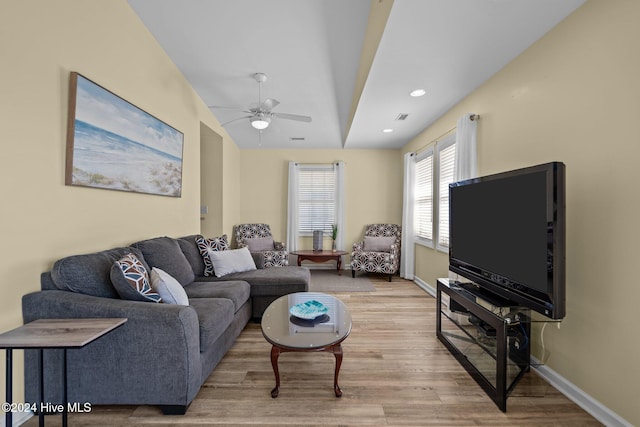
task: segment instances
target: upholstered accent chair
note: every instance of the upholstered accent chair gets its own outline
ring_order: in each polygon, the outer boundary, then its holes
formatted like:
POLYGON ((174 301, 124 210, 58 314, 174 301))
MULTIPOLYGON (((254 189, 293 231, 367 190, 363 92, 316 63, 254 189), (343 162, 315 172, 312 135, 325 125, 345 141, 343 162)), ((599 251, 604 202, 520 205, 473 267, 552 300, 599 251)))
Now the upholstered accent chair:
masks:
POLYGON ((400 263, 401 247, 401 226, 394 224, 370 224, 366 226, 363 240, 353 244, 353 249, 351 255, 351 261, 352 277, 355 277, 355 272, 359 271, 388 274, 388 279, 390 283, 393 275, 398 272, 400 263))
POLYGON ((288 257, 288 253, 286 249, 286 244, 282 242, 275 242, 268 224, 256 223, 244 224, 237 225, 235 231, 237 248, 248 247, 257 264, 258 268, 264 268, 286 266, 289 264, 288 257))

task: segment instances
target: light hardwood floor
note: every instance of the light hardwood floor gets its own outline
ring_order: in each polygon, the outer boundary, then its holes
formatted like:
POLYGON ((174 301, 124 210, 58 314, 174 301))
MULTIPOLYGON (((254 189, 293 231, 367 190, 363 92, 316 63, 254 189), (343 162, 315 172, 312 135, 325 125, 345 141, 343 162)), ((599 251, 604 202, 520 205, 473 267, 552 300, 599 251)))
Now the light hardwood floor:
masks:
MULTIPOLYGON (((514 390, 507 402, 507 413, 501 412, 435 336, 435 300, 412 282, 395 277, 389 284, 385 277, 371 276, 377 292, 335 293, 351 309, 354 329, 343 344, 344 355, 339 384, 343 391, 343 398, 335 398, 333 391, 334 357, 328 353, 284 353, 280 358, 281 388, 279 398, 271 399, 270 392, 274 385, 274 377, 270 361, 270 346, 262 336, 259 324, 250 323, 229 352, 208 379, 184 416, 163 416, 157 407, 145 406, 94 407, 90 414, 70 414, 69 424, 73 426, 204 425, 326 425, 355 426, 359 425, 470 426, 580 426, 601 425, 596 420, 532 372, 528 373, 514 390)), ((59 417, 47 417, 47 425, 60 425, 59 417)), ((37 426, 37 419, 32 418, 24 425, 37 426)))

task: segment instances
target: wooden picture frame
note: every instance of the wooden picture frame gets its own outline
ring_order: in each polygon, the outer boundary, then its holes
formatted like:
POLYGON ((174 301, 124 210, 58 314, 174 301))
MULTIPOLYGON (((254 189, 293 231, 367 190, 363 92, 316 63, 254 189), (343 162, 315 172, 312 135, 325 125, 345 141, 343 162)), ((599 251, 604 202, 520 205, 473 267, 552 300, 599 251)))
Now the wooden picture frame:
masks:
POLYGON ((70 73, 65 185, 99 188, 176 197, 181 197, 184 134, 113 93, 76 72, 70 73))

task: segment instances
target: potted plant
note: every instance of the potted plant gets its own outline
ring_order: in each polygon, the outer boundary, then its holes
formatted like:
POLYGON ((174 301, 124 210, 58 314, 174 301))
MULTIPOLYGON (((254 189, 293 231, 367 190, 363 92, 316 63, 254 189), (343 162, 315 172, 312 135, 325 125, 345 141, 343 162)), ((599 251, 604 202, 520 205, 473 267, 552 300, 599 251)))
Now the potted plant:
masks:
POLYGON ((336 242, 338 230, 338 225, 336 224, 332 224, 332 235, 331 233, 332 241, 332 251, 335 252, 336 250, 336 242))

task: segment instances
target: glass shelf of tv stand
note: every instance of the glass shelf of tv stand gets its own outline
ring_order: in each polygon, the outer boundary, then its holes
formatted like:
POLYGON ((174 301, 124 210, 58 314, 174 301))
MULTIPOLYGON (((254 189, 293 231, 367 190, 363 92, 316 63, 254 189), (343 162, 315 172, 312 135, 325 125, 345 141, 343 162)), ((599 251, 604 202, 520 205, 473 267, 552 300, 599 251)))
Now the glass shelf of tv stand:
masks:
POLYGON ((437 324, 437 336, 493 400, 501 410, 506 411, 506 399, 519 380, 529 369, 529 361, 530 313, 529 309, 513 305, 505 305, 505 302, 487 301, 479 293, 469 292, 445 279, 438 279, 437 306, 438 313, 437 324))

